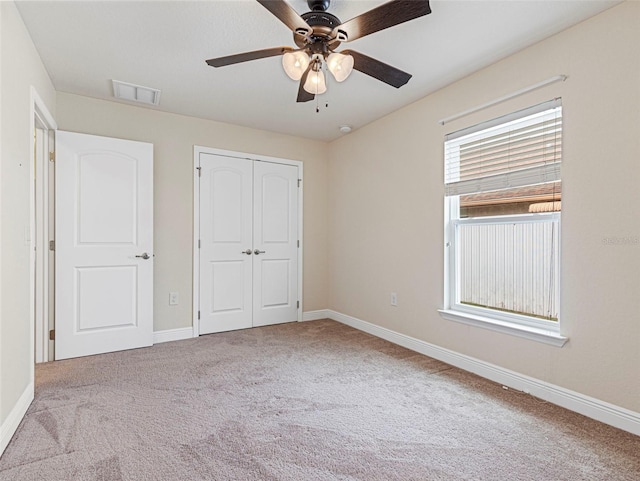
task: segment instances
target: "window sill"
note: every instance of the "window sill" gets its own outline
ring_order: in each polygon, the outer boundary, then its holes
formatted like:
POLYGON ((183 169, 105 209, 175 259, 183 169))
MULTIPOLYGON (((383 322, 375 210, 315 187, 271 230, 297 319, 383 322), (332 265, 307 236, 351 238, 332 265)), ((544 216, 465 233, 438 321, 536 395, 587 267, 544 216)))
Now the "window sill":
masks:
POLYGON ((453 310, 438 310, 441 317, 447 320, 458 322, 499 332, 559 347, 561 347, 570 339, 552 331, 508 322, 489 318, 453 310))

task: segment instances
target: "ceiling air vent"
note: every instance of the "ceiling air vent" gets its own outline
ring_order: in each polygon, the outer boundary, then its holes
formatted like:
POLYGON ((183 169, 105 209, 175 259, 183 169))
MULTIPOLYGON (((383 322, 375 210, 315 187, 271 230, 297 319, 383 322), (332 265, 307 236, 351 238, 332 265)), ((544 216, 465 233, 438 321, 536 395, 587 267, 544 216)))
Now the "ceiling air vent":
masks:
POLYGON ((141 86, 112 79, 114 96, 120 99, 151 105, 158 105, 161 91, 157 89, 141 86))

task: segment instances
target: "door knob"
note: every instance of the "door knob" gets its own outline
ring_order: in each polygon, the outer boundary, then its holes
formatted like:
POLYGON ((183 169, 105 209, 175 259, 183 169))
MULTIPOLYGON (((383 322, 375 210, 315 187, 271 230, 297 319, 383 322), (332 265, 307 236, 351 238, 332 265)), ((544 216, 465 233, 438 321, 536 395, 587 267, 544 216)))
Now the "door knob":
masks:
POLYGON ((258 255, 262 253, 264 253, 267 251, 263 251, 256 249, 254 251, 255 256, 256 255, 258 255))
POLYGON ((137 258, 141 258, 146 260, 150 258, 150 256, 147 252, 144 253, 140 255, 136 255, 135 257, 137 258))
POLYGON ((250 255, 252 254, 252 253, 251 249, 246 249, 248 250, 240 252, 243 254, 250 255))

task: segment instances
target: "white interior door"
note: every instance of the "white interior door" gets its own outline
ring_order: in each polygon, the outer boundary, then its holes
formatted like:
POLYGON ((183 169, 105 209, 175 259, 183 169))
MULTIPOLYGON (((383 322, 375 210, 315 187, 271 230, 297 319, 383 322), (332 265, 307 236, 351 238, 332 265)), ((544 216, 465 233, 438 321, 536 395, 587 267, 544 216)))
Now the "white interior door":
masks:
POLYGON ((153 344, 153 144, 59 131, 56 137, 56 275, 55 312, 56 334, 55 357, 61 359, 147 346, 153 344))
POLYGON ((253 262, 253 327, 293 321, 297 320, 297 292, 298 208, 298 172, 295 166, 266 162, 254 162, 254 195, 253 226, 254 253, 253 262))
POLYGON ((253 161, 245 159, 236 159, 201 153, 200 164, 200 329, 201 334, 252 327, 252 237, 253 161))
POLYGON ((200 153, 199 210, 200 251, 199 256, 199 290, 200 334, 204 334, 286 322, 296 321, 298 312, 298 170, 297 166, 200 153))

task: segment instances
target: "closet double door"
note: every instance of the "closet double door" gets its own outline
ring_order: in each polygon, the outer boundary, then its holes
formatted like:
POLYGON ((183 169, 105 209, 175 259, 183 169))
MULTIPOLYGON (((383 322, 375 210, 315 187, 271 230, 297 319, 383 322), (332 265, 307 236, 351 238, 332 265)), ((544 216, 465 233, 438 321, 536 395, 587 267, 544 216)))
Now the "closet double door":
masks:
POLYGON ((200 153, 199 212, 200 247, 199 252, 199 334, 205 334, 296 321, 298 316, 298 202, 298 166, 200 153))

